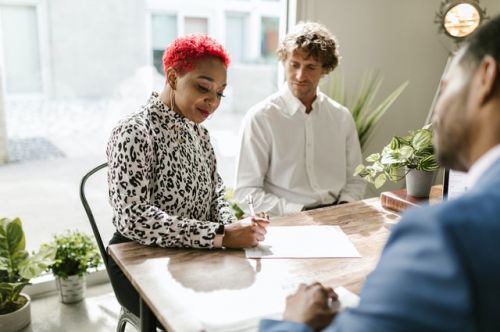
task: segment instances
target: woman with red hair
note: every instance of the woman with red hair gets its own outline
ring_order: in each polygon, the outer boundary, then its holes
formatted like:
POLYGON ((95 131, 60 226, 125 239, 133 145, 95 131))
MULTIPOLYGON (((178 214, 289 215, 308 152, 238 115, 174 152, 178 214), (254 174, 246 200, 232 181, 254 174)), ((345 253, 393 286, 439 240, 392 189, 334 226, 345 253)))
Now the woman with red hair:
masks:
MULTIPOLYGON (((216 168, 215 154, 206 129, 200 124, 218 108, 225 88, 229 58, 225 50, 217 41, 205 35, 190 35, 174 40, 164 52, 163 61, 166 80, 162 93, 153 92, 146 104, 136 113, 121 121, 113 131, 107 149, 109 170, 108 175, 110 202, 113 208, 113 222, 117 230, 110 243, 136 241, 142 244, 164 247, 203 248, 241 248, 255 246, 264 239, 268 219, 254 216, 236 222, 229 203, 224 199, 225 193, 223 182, 216 168)), ((138 295, 115 263, 108 257, 111 279, 117 297, 124 296, 119 302, 138 316, 138 295)))

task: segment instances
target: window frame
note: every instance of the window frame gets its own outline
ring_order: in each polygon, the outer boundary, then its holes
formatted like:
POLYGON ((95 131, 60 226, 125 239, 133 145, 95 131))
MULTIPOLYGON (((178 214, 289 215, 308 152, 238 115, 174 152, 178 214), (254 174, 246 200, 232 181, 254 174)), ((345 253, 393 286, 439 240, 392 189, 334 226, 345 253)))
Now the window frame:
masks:
POLYGON ((286 29, 288 19, 287 14, 290 0, 269 1, 257 0, 214 0, 202 2, 201 6, 199 2, 192 0, 169 0, 168 4, 160 0, 146 0, 146 34, 148 58, 148 65, 153 66, 152 31, 151 20, 152 22, 152 15, 167 14, 177 16, 177 23, 178 35, 184 35, 185 31, 184 21, 186 17, 206 18, 208 23, 208 34, 222 41, 226 40, 226 13, 230 12, 246 14, 249 16, 247 22, 249 29, 246 29, 247 37, 245 48, 248 52, 248 59, 259 58, 261 54, 261 28, 262 17, 276 17, 280 19, 279 36, 283 36, 286 29), (215 22, 224 22, 216 26, 215 22))
POLYGON ((0 0, 0 12, 4 6, 32 6, 35 10, 37 22, 37 33, 39 53, 39 57, 41 76, 41 92, 25 93, 7 93, 7 80, 4 73, 5 63, 5 58, 3 50, 3 32, 0 24, 0 62, 1 82, 6 100, 12 100, 29 98, 32 99, 43 99, 48 96, 51 89, 50 62, 50 56, 48 38, 48 25, 47 0, 0 0))

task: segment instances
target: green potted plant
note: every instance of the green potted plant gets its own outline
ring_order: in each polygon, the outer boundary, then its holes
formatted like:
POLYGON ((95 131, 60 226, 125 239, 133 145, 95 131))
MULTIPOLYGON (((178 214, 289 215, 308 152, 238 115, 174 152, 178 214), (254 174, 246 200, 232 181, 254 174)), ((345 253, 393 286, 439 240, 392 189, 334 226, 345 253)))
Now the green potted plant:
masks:
POLYGON ((408 195, 419 197, 427 197, 430 191, 434 172, 439 168, 432 143, 432 131, 429 125, 415 131, 411 131, 409 135, 401 137, 395 136, 391 139, 390 143, 384 147, 381 153, 376 153, 369 156, 365 159, 372 164, 370 166, 360 165, 355 169, 355 174, 360 176, 377 188, 381 187, 388 179, 394 182, 406 178, 408 195))
POLYGON ((403 92, 409 83, 409 80, 403 83, 392 92, 380 103, 372 105, 382 83, 381 77, 377 74, 370 72, 363 75, 359 89, 354 98, 346 93, 341 71, 338 70, 333 73, 325 90, 328 96, 341 104, 346 106, 350 111, 354 119, 362 151, 364 151, 373 133, 374 129, 381 118, 389 108, 403 92))
POLYGON ((31 320, 30 307, 31 300, 29 296, 21 292, 25 286, 30 284, 30 280, 44 272, 47 268, 54 260, 55 252, 55 248, 45 244, 41 246, 39 251, 30 255, 25 249, 25 236, 20 218, 11 219, 5 218, 0 218, 0 330, 4 332, 18 331, 29 324, 31 320))
POLYGON ((84 296, 86 285, 86 273, 89 269, 98 267, 101 262, 101 258, 97 247, 92 238, 88 235, 79 231, 70 231, 68 230, 63 233, 54 235, 53 243, 56 248, 55 262, 48 267, 56 277, 56 281, 61 297, 61 302, 66 303, 73 303, 82 300, 84 296))

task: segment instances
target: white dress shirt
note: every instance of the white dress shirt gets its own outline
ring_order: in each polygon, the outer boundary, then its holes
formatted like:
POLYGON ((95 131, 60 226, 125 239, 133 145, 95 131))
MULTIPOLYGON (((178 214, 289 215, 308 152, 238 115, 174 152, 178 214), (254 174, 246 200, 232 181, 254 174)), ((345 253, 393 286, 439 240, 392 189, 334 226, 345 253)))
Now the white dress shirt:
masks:
POLYGON ((467 180, 469 187, 473 187, 486 170, 497 160, 500 159, 500 145, 496 145, 496 146, 490 149, 477 160, 471 167, 469 171, 467 180))
POLYGON ((318 89, 316 98, 312 105, 312 111, 307 115, 305 105, 293 95, 285 83, 282 89, 250 109, 244 118, 240 136, 241 142, 238 156, 234 196, 241 208, 248 213, 248 208, 245 199, 248 194, 253 194, 255 211, 266 211, 271 215, 282 215, 297 212, 304 208, 343 201, 352 202, 363 198, 365 183, 361 178, 353 176, 354 170, 362 161, 360 146, 357 133, 352 115, 346 108, 329 98, 318 89))

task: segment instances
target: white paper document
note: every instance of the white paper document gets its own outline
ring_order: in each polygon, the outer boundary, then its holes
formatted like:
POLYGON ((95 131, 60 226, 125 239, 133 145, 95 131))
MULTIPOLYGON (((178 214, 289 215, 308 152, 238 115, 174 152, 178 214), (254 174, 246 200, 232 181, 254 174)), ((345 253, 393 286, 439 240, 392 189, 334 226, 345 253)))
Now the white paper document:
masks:
MULTIPOLYGON (((257 331, 260 320, 264 318, 271 319, 282 319, 286 301, 284 298, 287 295, 278 296, 279 300, 278 304, 274 303, 274 298, 265 300, 264 302, 259 301, 259 305, 263 305, 268 307, 268 311, 260 315, 253 317, 248 317, 241 319, 236 318, 233 322, 229 320, 236 315, 231 315, 231 312, 228 312, 228 322, 223 323, 213 320, 213 316, 209 316, 203 322, 206 332, 252 332, 257 331)), ((355 294, 343 287, 338 287, 334 289, 338 296, 338 301, 334 304, 339 312, 349 308, 356 307, 359 302, 359 297, 355 294)), ((238 310, 241 312, 243 306, 235 306, 233 310, 238 310)))
POLYGON ((335 288, 335 292, 336 292, 338 296, 338 300, 340 304, 339 309, 339 311, 343 311, 347 308, 357 307, 359 303, 359 296, 343 287, 339 287, 335 288))
POLYGON ((328 258, 351 257, 361 257, 359 253, 343 231, 339 226, 317 225, 315 226, 284 226, 268 227, 265 241, 262 241, 257 247, 245 249, 246 257, 249 258, 328 258))

